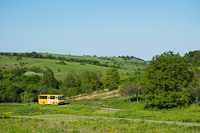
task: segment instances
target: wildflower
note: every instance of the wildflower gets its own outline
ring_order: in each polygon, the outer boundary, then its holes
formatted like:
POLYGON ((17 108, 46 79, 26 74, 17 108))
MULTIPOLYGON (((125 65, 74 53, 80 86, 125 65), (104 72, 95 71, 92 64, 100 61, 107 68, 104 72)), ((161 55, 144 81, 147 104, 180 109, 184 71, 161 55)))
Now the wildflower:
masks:
POLYGON ((12 112, 6 112, 3 114, 12 114, 12 112))

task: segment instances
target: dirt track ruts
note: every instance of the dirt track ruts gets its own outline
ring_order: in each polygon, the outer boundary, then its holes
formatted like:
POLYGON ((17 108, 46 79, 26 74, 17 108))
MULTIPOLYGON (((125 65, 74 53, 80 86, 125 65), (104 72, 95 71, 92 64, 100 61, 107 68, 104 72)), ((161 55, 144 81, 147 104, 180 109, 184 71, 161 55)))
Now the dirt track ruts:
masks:
POLYGON ((75 98, 75 100, 82 100, 87 99, 91 99, 95 98, 100 97, 103 99, 110 98, 118 96, 120 96, 118 93, 114 95, 108 96, 106 95, 109 95, 113 93, 117 92, 120 90, 115 90, 113 91, 107 92, 96 94, 94 94, 90 96, 91 95, 79 97, 75 98), (105 95, 105 96, 104 97, 104 95, 105 95))

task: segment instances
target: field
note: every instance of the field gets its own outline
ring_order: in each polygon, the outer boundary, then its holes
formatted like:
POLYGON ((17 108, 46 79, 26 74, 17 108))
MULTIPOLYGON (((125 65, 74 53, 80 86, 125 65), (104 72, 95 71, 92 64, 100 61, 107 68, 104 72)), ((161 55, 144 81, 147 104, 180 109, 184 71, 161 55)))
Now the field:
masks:
POLYGON ((180 107, 172 109, 166 109, 160 110, 155 108, 153 109, 144 109, 145 104, 141 101, 137 104, 134 100, 130 103, 126 102, 122 97, 114 97, 116 98, 105 99, 101 99, 97 98, 79 101, 67 101, 70 103, 65 105, 59 106, 51 105, 39 105, 36 103, 0 103, 0 132, 67 132, 189 132, 187 133, 196 132, 200 132, 200 108, 194 104, 187 107, 180 107))
MULTIPOLYGON (((118 93, 119 90, 111 90, 106 89, 93 92, 89 97, 82 94, 75 96, 71 99, 67 98, 67 104, 58 106, 54 105, 40 105, 37 103, 0 103, 0 132, 74 132, 88 133, 93 132, 97 133, 108 132, 151 132, 189 132, 187 133, 196 132, 200 132, 200 107, 194 103, 184 107, 180 106, 171 109, 145 108, 145 101, 140 100, 138 104, 136 101, 136 97, 132 97, 130 103, 126 101, 125 97, 121 97, 118 93)), ((0 66, 1 70, 6 70, 24 67, 30 68, 31 67, 39 67, 44 70, 48 67, 52 69, 56 78, 62 81, 67 76, 68 72, 73 71, 79 72, 88 71, 99 71, 104 75, 106 70, 110 67, 105 67, 86 64, 84 65, 77 62, 67 62, 66 60, 67 65, 57 64, 58 60, 52 59, 47 59, 25 58, 19 59, 16 57, 1 56, 0 57, 0 66)), ((58 55, 51 55, 54 56, 63 56, 66 58, 74 58, 90 60, 96 60, 102 63, 108 62, 110 64, 119 63, 123 64, 123 68, 118 70, 121 77, 125 77, 135 70, 144 67, 137 64, 140 60, 130 59, 132 60, 125 60, 121 58, 114 57, 108 60, 105 58, 103 59, 98 57, 84 56, 58 55)), ((12 96, 10 92, 4 97, 12 96)), ((12 92, 16 90, 14 85, 12 92)))
MULTIPOLYGON (((31 67, 39 67, 45 70, 46 68, 47 67, 53 70, 54 74, 56 79, 60 80, 64 80, 69 72, 72 71, 81 72, 90 70, 89 71, 101 72, 103 76, 104 75, 106 70, 110 68, 109 67, 105 67, 87 64, 83 65, 79 65, 81 64, 77 62, 67 62, 66 61, 67 65, 64 65, 56 64, 56 62, 60 62, 58 60, 48 59, 27 58, 22 57, 22 59, 18 60, 17 61, 16 57, 11 57, 0 55, 0 67, 2 70, 7 69, 12 69, 24 67, 30 68, 31 67)), ((118 58, 114 57, 111 58, 115 58, 116 62, 121 62, 122 65, 123 63, 123 68, 125 69, 118 69, 118 71, 121 77, 125 77, 128 76, 127 73, 131 73, 139 68, 143 68, 145 67, 133 65, 129 62, 127 62, 125 63, 123 59, 118 58)), ((66 58, 73 58, 91 60, 96 60, 101 62, 102 63, 108 62, 113 65, 113 61, 103 60, 98 58, 98 57, 78 56, 57 55, 53 54, 52 56, 62 56, 66 58)), ((132 62, 141 62, 143 61, 133 59, 132 62)))
MULTIPOLYGON (((73 58, 83 60, 83 59, 88 60, 95 60, 100 62, 101 63, 107 63, 111 65, 114 65, 114 63, 119 64, 120 64, 120 65, 123 69, 132 70, 137 70, 138 68, 143 69, 144 67, 143 62, 144 64, 144 61, 136 59, 134 59, 124 60, 123 58, 113 57, 102 57, 104 58, 93 56, 79 56, 67 55, 51 54, 52 56, 59 57, 59 56, 61 57, 65 57, 67 59, 73 58)), ((49 54, 42 53, 42 55, 44 55, 45 56, 49 54)), ((145 61, 148 66, 149 62, 145 61)))

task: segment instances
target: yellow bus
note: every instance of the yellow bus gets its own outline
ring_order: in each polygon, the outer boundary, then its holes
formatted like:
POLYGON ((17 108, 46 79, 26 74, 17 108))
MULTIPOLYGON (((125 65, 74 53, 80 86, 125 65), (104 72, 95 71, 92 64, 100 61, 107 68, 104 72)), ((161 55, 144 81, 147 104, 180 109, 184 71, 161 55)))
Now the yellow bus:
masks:
POLYGON ((47 105, 45 104, 49 105, 53 105, 64 104, 65 103, 65 99, 64 95, 56 95, 42 94, 44 95, 39 95, 38 98, 38 103, 40 104, 47 105))

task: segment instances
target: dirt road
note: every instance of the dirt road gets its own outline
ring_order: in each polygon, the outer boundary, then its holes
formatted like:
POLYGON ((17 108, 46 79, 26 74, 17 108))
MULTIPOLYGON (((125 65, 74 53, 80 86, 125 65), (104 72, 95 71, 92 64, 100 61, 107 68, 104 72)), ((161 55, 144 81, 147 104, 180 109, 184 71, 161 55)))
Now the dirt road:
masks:
POLYGON ((96 94, 94 94, 90 96, 88 95, 89 96, 84 96, 75 98, 75 100, 79 100, 90 99, 101 97, 103 99, 115 97, 120 96, 118 93, 119 90, 115 90, 113 91, 107 92, 96 94), (112 93, 117 93, 112 95, 111 96, 112 93))

